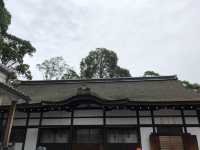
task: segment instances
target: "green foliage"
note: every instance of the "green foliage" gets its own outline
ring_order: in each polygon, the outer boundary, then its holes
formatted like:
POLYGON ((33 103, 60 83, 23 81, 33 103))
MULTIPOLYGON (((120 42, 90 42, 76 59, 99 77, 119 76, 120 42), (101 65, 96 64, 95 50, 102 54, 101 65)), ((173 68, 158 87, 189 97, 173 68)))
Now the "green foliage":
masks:
POLYGON ((43 76, 45 80, 52 80, 57 79, 55 80, 66 79, 74 79, 79 78, 79 77, 73 69, 68 66, 63 58, 64 57, 54 57, 47 60, 46 60, 40 64, 37 64, 38 69, 43 73, 43 76))
POLYGON ((161 75, 153 71, 145 71, 143 76, 146 77, 157 77, 161 75))
POLYGON ((183 85, 183 86, 196 92, 200 92, 200 85, 196 83, 193 84, 187 81, 181 81, 183 85))
MULTIPOLYGON (((24 63, 24 61, 23 60, 26 55, 32 56, 32 55, 36 50, 30 43, 29 41, 23 40, 17 37, 7 33, 8 26, 10 25, 11 21, 11 16, 10 14, 5 7, 3 0, 0 0, 0 62, 9 68, 10 68, 14 71, 16 75, 29 79, 32 79, 31 73, 29 69, 29 65, 24 63)), ((12 76, 15 77, 17 76, 12 76)))
POLYGON ((64 75, 60 78, 63 80, 74 79, 80 79, 79 75, 72 69, 70 68, 68 69, 67 69, 65 74, 62 74, 64 75))
POLYGON ((90 52, 88 56, 82 60, 80 64, 81 74, 81 78, 91 79, 92 78, 106 78, 123 77, 129 77, 131 76, 128 70, 121 68, 117 65, 118 59, 118 58, 115 52, 112 51, 105 48, 98 48, 95 50, 90 52))
POLYGON ((0 0, 0 34, 5 33, 7 31, 8 27, 9 24, 10 26, 11 20, 11 15, 10 14, 5 7, 5 5, 3 1, 4 0, 0 0))
POLYGON ((128 69, 122 68, 118 66, 115 68, 115 77, 131 77, 131 75, 128 69))

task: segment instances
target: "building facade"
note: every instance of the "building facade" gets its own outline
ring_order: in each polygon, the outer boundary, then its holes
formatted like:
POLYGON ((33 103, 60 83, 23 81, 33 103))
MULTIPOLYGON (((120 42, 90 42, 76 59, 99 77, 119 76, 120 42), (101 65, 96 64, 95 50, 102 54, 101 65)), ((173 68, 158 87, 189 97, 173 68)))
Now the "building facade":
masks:
MULTIPOLYGON (((9 143, 13 150, 131 150, 198 150, 200 143, 200 95, 185 88, 177 78, 176 76, 164 76, 162 77, 148 77, 130 78, 108 79, 76 80, 44 81, 21 81, 16 84, 15 88, 29 96, 31 100, 29 103, 21 102, 16 105, 16 109, 13 120, 9 143)), ((3 131, 7 124, 9 105, 3 101, 0 112, 1 112, 0 120, 1 130, 1 140, 3 140, 3 131)))

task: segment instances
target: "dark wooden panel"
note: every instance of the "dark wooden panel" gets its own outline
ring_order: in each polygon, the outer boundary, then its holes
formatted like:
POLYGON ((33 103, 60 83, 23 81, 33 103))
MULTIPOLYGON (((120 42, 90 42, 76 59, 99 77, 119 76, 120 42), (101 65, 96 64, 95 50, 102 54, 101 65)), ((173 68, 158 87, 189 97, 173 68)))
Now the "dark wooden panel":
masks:
POLYGON ((69 149, 69 144, 59 143, 48 143, 46 144, 40 144, 38 145, 46 148, 46 150, 69 150, 70 148, 69 149))
POLYGON ((184 149, 185 150, 199 150, 197 141, 196 136, 189 134, 185 134, 181 137, 183 137, 184 149))
POLYGON ((124 144, 118 143, 120 144, 106 144, 105 146, 105 150, 136 150, 137 144, 124 144))
POLYGON ((160 145, 159 136, 155 134, 151 134, 150 137, 150 149, 153 150, 160 150, 160 145))
POLYGON ((103 148, 102 144, 73 144, 72 146, 72 150, 103 150, 103 148))

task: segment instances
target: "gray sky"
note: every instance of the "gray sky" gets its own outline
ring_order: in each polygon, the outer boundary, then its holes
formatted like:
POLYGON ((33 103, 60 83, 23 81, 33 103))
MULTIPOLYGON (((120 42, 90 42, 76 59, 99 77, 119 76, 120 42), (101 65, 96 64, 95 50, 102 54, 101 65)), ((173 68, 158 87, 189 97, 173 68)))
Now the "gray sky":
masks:
POLYGON ((55 56, 63 56, 68 64, 74 67, 75 70, 79 71, 79 65, 81 58, 85 57, 89 51, 99 47, 104 47, 113 50, 118 54, 119 60, 119 65, 130 70, 133 76, 141 76, 145 70, 153 70, 163 75, 170 75, 177 74, 178 78, 200 83, 200 71, 199 67, 200 63, 200 0, 5 0, 6 6, 12 15, 12 23, 9 29, 10 32, 22 38, 30 41, 38 49, 32 58, 27 57, 26 62, 30 64, 34 79, 41 79, 42 77, 35 67, 36 64, 41 62, 45 59, 55 56))

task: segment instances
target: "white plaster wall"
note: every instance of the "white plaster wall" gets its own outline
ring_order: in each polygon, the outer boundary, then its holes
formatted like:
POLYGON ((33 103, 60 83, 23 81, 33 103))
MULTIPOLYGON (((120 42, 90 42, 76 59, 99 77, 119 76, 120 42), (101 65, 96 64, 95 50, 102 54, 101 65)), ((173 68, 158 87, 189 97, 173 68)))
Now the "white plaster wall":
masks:
POLYGON ((200 148, 200 128, 198 127, 187 127, 188 133, 191 133, 192 135, 196 135, 198 143, 198 147, 200 148))
POLYGON ((103 125, 103 118, 75 118, 74 121, 74 125, 103 125))
POLYGON ((70 117, 71 113, 66 111, 51 111, 43 113, 43 117, 70 117))
POLYGON ((16 111, 15 114, 15 118, 26 118, 27 117, 27 113, 21 112, 16 111))
POLYGON ((184 115, 197 115, 196 110, 185 110, 184 113, 184 115))
POLYGON ((136 116, 136 112, 135 111, 127 110, 111 110, 113 111, 108 111, 106 112, 106 116, 136 116))
POLYGON ((34 117, 38 117, 39 118, 40 117, 40 113, 30 113, 30 118, 34 117))
POLYGON ((101 110, 75 110, 74 113, 74 117, 84 117, 99 116, 103 116, 103 111, 101 110))
POLYGON ((13 122, 13 126, 25 126, 26 124, 26 119, 15 119, 13 122))
POLYGON ((139 115, 142 116, 151 116, 151 112, 149 111, 139 111, 139 115))
POLYGON ((144 118, 140 118, 140 124, 152 124, 152 118, 150 117, 142 117, 144 118))
POLYGON ((198 118, 196 117, 185 117, 185 120, 186 124, 198 124, 198 118))
POLYGON ((31 125, 39 125, 39 119, 29 119, 29 125, 28 123, 29 127, 31 125))
POLYGON ((70 125, 70 121, 71 123, 70 119, 66 118, 67 119, 43 119, 42 121, 42 125, 70 125))
POLYGON ((38 128, 29 128, 27 131, 27 133, 25 143, 25 150, 36 150, 37 139, 38 133, 38 128))
POLYGON ((142 127, 141 129, 140 127, 141 134, 141 138, 142 150, 150 150, 150 135, 153 131, 154 130, 150 127, 142 127))
POLYGON ((156 117, 155 120, 155 124, 182 124, 182 118, 180 117, 156 117))
POLYGON ((14 150, 22 150, 22 147, 23 143, 15 143, 14 148, 14 150))
POLYGON ((162 109, 154 111, 154 115, 181 115, 181 111, 179 110, 165 109, 162 109))
POLYGON ((137 124, 137 118, 106 118, 106 124, 111 125, 117 124, 115 125, 119 124, 117 125, 123 124, 124 125, 133 124, 137 124))

